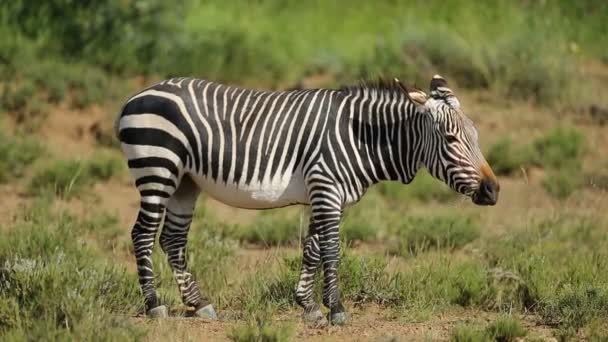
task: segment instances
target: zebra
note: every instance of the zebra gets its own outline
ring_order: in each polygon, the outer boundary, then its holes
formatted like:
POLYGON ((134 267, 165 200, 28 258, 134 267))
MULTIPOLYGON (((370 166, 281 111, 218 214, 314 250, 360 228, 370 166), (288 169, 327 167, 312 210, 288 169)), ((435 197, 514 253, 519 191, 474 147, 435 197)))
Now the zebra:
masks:
POLYGON ((405 85, 397 79, 371 82, 334 89, 263 91, 230 86, 196 78, 175 78, 163 81, 140 92, 129 99, 116 120, 115 130, 140 195, 140 207, 132 232, 132 236, 139 280, 144 299, 146 314, 151 317, 167 317, 167 309, 157 298, 151 256, 158 230, 162 224, 159 242, 173 271, 183 302, 200 317, 217 320, 217 315, 208 297, 204 296, 188 268, 185 254, 188 234, 197 198, 201 191, 230 206, 251 209, 277 208, 293 205, 309 205, 311 210, 307 235, 303 243, 303 259, 294 299, 303 309, 304 321, 321 324, 343 324, 348 320, 340 296, 337 270, 340 252, 339 225, 344 208, 357 202, 373 184, 387 179, 409 184, 422 167, 454 190, 469 197, 478 205, 494 205, 498 200, 499 182, 479 149, 477 129, 461 108, 459 101, 443 77, 436 75, 430 80, 430 93, 405 85), (314 275, 321 264, 323 269, 323 304, 330 310, 326 318, 313 296, 314 275))

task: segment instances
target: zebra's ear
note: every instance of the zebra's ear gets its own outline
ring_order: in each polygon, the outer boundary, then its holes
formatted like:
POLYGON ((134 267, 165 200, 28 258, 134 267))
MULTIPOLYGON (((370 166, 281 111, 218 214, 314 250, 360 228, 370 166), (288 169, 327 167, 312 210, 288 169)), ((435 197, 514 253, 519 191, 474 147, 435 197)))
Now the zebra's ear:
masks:
POLYGON ((423 92, 417 89, 413 88, 411 88, 403 84, 399 79, 395 78, 394 79, 395 83, 400 87, 403 92, 407 95, 408 99, 418 106, 424 106, 428 98, 426 94, 423 92))
POLYGON ((434 75, 430 83, 430 93, 432 98, 437 99, 442 99, 449 103, 454 108, 459 108, 460 104, 453 92, 448 86, 447 82, 442 76, 438 75, 434 75))

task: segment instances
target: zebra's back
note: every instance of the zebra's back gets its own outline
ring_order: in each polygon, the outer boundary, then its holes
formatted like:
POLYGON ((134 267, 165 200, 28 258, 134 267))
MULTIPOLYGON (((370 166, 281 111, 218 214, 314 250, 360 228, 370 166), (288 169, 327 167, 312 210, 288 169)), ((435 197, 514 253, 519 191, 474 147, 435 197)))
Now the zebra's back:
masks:
POLYGON ((117 124, 118 134, 139 188, 154 187, 148 180, 177 186, 184 174, 189 175, 203 191, 229 205, 247 208, 269 208, 308 202, 304 177, 304 166, 318 155, 326 128, 331 116, 332 99, 337 93, 332 90, 317 90, 269 92, 234 87, 197 79, 182 78, 163 81, 132 97, 125 106, 117 124))

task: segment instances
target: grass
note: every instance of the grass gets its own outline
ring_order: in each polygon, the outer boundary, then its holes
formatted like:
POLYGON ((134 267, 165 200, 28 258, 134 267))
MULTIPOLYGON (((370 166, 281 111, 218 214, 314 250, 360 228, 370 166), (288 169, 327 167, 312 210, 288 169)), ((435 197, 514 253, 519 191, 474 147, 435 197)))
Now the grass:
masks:
POLYGON ((83 223, 68 214, 54 213, 44 204, 38 204, 28 211, 19 226, 5 233, 0 245, 0 333, 4 340, 69 339, 87 340, 91 339, 104 340, 120 339, 125 340, 137 340, 143 337, 141 329, 122 319, 117 315, 132 315, 140 309, 141 301, 135 278, 120 267, 96 260, 94 251, 82 239, 65 237, 82 232, 83 223))
POLYGON ((431 217, 415 217, 407 219, 405 223, 399 228, 399 238, 397 246, 393 250, 396 254, 404 256, 411 255, 416 255, 429 250, 445 249, 450 250, 460 248, 477 239, 480 234, 479 228, 471 218, 466 218, 446 216, 435 216, 431 217))
POLYGON ((510 316, 501 316, 486 328, 486 332, 493 340, 501 342, 507 342, 514 341, 518 338, 524 337, 527 333, 525 328, 521 324, 518 320, 510 316))
POLYGON ((519 321, 511 316, 503 315, 498 318, 483 329, 477 325, 467 324, 458 324, 453 330, 451 334, 450 341, 455 342, 477 342, 486 341, 509 342, 515 341, 523 337, 528 333, 519 321))
POLYGON ((105 181, 119 173, 124 166, 122 161, 118 158, 110 154, 101 154, 96 157, 89 160, 77 161, 79 160, 56 160, 51 164, 37 171, 31 179, 29 187, 30 193, 35 194, 40 194, 46 192, 50 192, 58 196, 68 198, 79 195, 89 186, 98 181, 105 181))
POLYGON ((448 202, 457 198, 458 194, 440 181, 434 178, 425 170, 421 170, 410 184, 405 185, 395 182, 384 182, 377 185, 380 193, 388 199, 401 202, 412 201, 419 201, 424 203, 434 201, 442 203, 448 202))
POLYGON ((279 326, 275 326, 271 325, 266 322, 256 321, 258 322, 251 322, 244 325, 238 326, 231 331, 228 336, 230 340, 237 342, 274 342, 291 341, 293 334, 293 328, 287 325, 279 326))
POLYGON ((44 153, 45 149, 37 140, 32 137, 22 136, 21 135, 10 137, 0 134, 0 183, 8 182, 23 176, 26 172, 28 167, 44 153))
MULTIPOLYGON (((188 1, 178 6, 169 6, 159 1, 148 1, 144 7, 135 1, 114 0, 93 5, 75 4, 53 1, 33 6, 25 1, 10 2, 1 6, 0 28, 3 37, 11 37, 2 42, 0 59, 6 62, 1 71, 9 79, 31 80, 47 94, 49 101, 57 101, 74 91, 72 103, 78 107, 107 99, 116 86, 108 87, 109 75, 133 74, 190 75, 225 81, 274 87, 294 84, 311 75, 331 74, 334 84, 383 74, 426 83, 434 72, 448 73, 462 86, 490 89, 503 96, 536 100, 541 103, 577 102, 575 94, 584 94, 574 66, 581 57, 601 59, 606 57, 601 38, 605 32, 605 3, 596 3, 592 13, 585 6, 563 1, 544 3, 499 2, 490 4, 465 2, 458 0, 405 4, 383 1, 374 3, 358 2, 356 6, 345 6, 341 3, 287 4, 271 0, 253 4, 241 1, 227 5, 217 1, 200 2, 188 1), (44 25, 34 19, 45 17, 44 25), (235 14, 239 14, 240 21, 233 21, 235 14)), ((24 97, 15 93, 5 102, 22 106, 24 97)))
POLYGON ((297 242, 307 234, 308 224, 308 219, 301 223, 299 217, 288 217, 276 211, 263 212, 251 225, 238 228, 238 239, 244 242, 263 245, 267 247, 271 246, 297 244, 297 242), (299 236, 300 232, 303 236, 299 236))
POLYGON ((490 147, 486 156, 487 161, 491 166, 494 172, 498 175, 503 175, 508 176, 517 174, 520 170, 528 168, 532 162, 532 157, 530 148, 527 146, 514 146, 513 139, 507 137, 500 140, 490 147))

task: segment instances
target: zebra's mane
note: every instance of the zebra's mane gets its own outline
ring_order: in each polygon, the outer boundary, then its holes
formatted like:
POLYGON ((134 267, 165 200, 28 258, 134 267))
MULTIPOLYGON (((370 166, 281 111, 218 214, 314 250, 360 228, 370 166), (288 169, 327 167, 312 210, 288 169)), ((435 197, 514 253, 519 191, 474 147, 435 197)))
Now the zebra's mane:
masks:
POLYGON ((358 93, 372 91, 378 91, 380 92, 385 91, 394 92, 398 92, 402 93, 409 99, 409 92, 424 92, 418 88, 414 85, 405 84, 395 79, 388 79, 379 77, 381 78, 369 80, 361 80, 358 84, 354 85, 344 85, 340 87, 340 90, 350 92, 354 92, 358 93))

